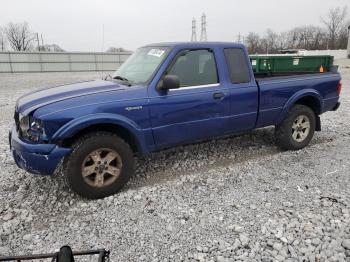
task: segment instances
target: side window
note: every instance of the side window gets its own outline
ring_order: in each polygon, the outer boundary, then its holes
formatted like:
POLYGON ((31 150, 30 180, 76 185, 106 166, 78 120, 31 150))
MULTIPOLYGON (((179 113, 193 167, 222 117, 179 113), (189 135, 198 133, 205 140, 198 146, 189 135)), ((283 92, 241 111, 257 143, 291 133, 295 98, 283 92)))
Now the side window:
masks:
POLYGON ((216 64, 213 52, 204 49, 202 50, 196 50, 184 51, 182 55, 178 56, 173 64, 166 74, 171 75, 175 75, 179 77, 180 83, 180 87, 193 86, 213 84, 218 83, 218 78, 217 73, 216 64))
POLYGON ((238 48, 226 48, 228 49, 224 49, 224 53, 228 67, 230 76, 231 82, 236 84, 241 83, 245 83, 250 82, 250 77, 249 68, 247 63, 245 54, 243 50, 238 48))

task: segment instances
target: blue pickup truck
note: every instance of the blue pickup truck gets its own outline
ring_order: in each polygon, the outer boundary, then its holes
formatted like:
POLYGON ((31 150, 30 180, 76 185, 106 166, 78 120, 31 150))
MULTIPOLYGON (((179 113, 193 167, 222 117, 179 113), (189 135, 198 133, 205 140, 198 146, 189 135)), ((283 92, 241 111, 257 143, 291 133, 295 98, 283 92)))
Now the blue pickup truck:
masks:
POLYGON ((33 174, 52 175, 61 161, 63 166, 63 172, 70 187, 81 196, 94 199, 108 196, 120 191, 134 171, 134 156, 147 154, 153 151, 184 144, 247 131, 268 126, 274 126, 277 145, 286 150, 298 150, 308 145, 315 132, 321 130, 320 115, 327 111, 335 111, 340 105, 341 78, 338 72, 285 74, 279 75, 254 75, 248 53, 243 45, 231 43, 190 42, 192 43, 163 43, 148 45, 138 49, 114 74, 103 80, 93 80, 52 87, 33 92, 18 99, 15 110, 15 124, 10 132, 10 145, 16 165, 33 174))

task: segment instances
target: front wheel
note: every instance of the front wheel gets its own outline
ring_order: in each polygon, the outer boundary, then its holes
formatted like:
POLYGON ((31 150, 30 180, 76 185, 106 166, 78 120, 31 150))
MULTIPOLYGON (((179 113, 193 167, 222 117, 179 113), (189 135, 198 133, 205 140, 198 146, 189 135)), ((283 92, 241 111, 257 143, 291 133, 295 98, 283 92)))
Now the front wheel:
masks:
POLYGON ((106 197, 116 193, 123 188, 133 173, 133 153, 129 145, 119 137, 111 133, 103 132, 97 132, 86 135, 74 143, 72 147, 73 151, 64 161, 64 174, 67 182, 71 189, 81 196, 92 199, 96 199, 106 197))
POLYGON ((290 150, 298 150, 303 148, 307 146, 311 140, 314 134, 316 125, 316 118, 315 114, 312 109, 306 106, 302 105, 295 105, 289 112, 287 116, 280 125, 276 125, 275 132, 276 141, 277 145, 283 149, 290 150))

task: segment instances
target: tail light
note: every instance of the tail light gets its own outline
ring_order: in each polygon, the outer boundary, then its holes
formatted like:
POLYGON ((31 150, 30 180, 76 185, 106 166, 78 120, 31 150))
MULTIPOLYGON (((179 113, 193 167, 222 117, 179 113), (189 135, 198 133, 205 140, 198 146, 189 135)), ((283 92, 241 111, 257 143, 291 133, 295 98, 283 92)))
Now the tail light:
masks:
POLYGON ((337 91, 339 97, 341 92, 342 86, 342 85, 341 81, 339 81, 337 87, 337 91))

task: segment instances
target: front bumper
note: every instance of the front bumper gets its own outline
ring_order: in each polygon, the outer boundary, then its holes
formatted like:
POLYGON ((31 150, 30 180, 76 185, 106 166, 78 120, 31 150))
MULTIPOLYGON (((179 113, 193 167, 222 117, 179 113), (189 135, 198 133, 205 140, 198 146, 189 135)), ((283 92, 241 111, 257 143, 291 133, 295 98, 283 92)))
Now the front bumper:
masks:
POLYGON ((31 173, 36 174, 45 175, 49 175, 53 174, 58 164, 64 156, 71 152, 71 148, 63 148, 58 146, 54 144, 32 144, 24 141, 20 139, 16 130, 15 125, 9 133, 9 138, 10 148, 17 166, 31 173))

